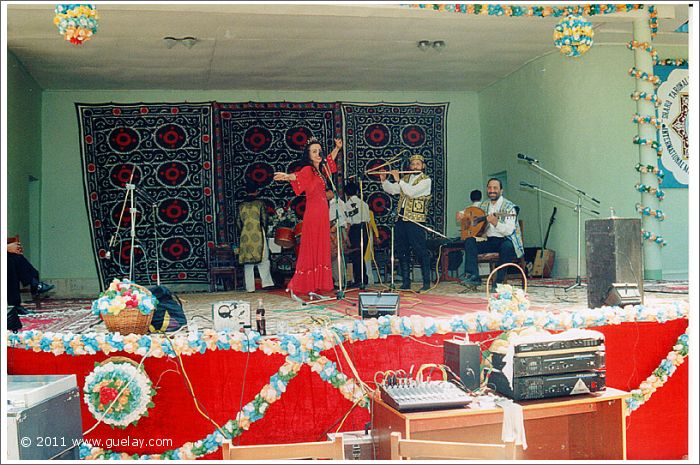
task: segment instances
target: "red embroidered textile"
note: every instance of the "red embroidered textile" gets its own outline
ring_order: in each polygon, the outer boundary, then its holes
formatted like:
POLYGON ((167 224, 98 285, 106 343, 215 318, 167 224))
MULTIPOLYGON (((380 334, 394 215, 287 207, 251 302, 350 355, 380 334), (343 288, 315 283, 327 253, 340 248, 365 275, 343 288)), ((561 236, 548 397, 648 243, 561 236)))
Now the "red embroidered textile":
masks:
MULTIPOLYGON (((328 203, 325 192, 325 179, 310 166, 306 166, 296 172, 296 180, 290 182, 296 195, 306 194, 306 204, 302 227, 300 247, 294 275, 288 285, 288 289, 297 294, 305 294, 309 292, 332 291, 334 286, 332 278, 330 252, 330 228, 328 203)), ((327 168, 334 174, 337 170, 337 166, 331 156, 326 156, 327 168)))

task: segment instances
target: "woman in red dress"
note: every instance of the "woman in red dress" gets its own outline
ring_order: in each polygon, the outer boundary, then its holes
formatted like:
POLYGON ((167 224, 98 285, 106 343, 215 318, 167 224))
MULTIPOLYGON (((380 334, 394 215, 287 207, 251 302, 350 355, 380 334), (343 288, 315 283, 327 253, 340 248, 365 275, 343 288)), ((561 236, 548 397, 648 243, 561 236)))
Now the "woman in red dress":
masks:
POLYGON ((293 173, 275 172, 274 181, 289 181, 296 195, 305 194, 306 198, 305 210, 302 227, 301 242, 294 274, 287 287, 292 295, 333 290, 330 254, 330 233, 329 208, 325 192, 326 188, 326 178, 337 171, 337 166, 335 162, 342 144, 342 139, 335 139, 335 148, 323 159, 321 152, 321 144, 314 138, 310 138, 306 148, 303 161, 307 165, 293 173))

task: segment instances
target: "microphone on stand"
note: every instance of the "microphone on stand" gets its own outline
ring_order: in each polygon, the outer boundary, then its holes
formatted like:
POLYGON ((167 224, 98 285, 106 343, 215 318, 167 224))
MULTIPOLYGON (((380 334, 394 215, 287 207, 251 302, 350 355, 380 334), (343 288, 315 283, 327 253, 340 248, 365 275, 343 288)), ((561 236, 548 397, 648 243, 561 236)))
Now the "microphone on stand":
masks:
POLYGON ((528 183, 524 181, 520 181, 520 186, 526 188, 539 189, 539 187, 535 185, 528 183))
POLYGON ((538 164, 539 162, 537 159, 530 157, 521 153, 517 153, 517 158, 528 162, 529 163, 534 163, 538 164))

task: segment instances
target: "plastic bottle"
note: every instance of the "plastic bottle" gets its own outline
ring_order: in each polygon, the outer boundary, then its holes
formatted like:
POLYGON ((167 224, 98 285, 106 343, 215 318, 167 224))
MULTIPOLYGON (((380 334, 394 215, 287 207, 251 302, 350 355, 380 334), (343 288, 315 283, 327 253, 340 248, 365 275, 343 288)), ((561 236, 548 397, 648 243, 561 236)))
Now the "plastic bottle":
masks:
POLYGON ((258 307, 256 311, 256 329, 262 336, 266 335, 266 328, 265 311, 262 297, 258 301, 258 307))

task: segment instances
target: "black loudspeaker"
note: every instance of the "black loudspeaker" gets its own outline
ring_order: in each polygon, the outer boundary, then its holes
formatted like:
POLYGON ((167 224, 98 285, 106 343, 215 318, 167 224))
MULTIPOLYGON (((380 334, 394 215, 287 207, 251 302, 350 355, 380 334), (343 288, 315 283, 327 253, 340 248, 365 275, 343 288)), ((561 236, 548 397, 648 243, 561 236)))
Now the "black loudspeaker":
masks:
POLYGON ((590 219, 585 222, 586 254, 586 264, 588 280, 587 290, 588 304, 589 308, 597 308, 605 305, 606 300, 614 283, 629 283, 636 284, 636 288, 639 292, 638 303, 643 303, 643 277, 641 220, 634 218, 609 218, 605 219, 590 219))
POLYGON ((479 345, 468 341, 452 339, 444 341, 444 364, 450 369, 449 377, 453 379, 456 374, 462 383, 468 390, 473 391, 477 390, 480 385, 480 370, 481 354, 479 345))
POLYGON ((399 293, 367 292, 360 292, 358 295, 358 314, 363 318, 377 318, 384 315, 399 315, 399 293))

